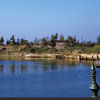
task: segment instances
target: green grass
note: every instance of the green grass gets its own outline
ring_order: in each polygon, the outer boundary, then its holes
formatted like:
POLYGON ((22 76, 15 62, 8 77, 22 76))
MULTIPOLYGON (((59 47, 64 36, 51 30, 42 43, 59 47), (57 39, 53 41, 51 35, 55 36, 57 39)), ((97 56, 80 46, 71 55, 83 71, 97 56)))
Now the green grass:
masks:
POLYGON ((92 48, 88 48, 87 47, 86 52, 91 53, 100 53, 100 45, 97 45, 92 48))
POLYGON ((38 49, 38 53, 56 53, 56 49, 55 48, 51 48, 43 47, 38 49))

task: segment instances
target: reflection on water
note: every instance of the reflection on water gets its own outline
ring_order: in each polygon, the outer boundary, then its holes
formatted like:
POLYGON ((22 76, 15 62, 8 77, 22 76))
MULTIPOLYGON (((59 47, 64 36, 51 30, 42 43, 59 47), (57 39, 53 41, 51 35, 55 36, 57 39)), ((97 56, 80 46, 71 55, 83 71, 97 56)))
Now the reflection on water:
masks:
MULTIPOLYGON (((92 95, 90 90, 89 87, 91 83, 91 75, 90 73, 91 69, 89 68, 91 65, 91 61, 86 63, 87 62, 83 61, 81 63, 77 60, 66 59, 60 60, 62 59, 27 59, 27 60, 23 58, 0 58, 0 97, 91 97, 91 95, 92 95)), ((99 70, 98 71, 97 79, 99 80, 100 77, 99 70)))
MULTIPOLYGON (((12 59, 14 58, 9 58, 7 59, 6 57, 7 60, 4 59, 6 58, 0 58, 0 73, 7 74, 23 74, 21 73, 32 74, 38 72, 54 71, 65 70, 70 69, 74 67, 78 67, 80 63, 79 62, 78 60, 64 59, 66 60, 56 59, 36 59, 26 60, 22 58, 23 59, 16 58, 12 59)), ((83 62, 80 62, 87 67, 90 67, 91 65, 91 61, 86 63, 84 60, 83 62)))

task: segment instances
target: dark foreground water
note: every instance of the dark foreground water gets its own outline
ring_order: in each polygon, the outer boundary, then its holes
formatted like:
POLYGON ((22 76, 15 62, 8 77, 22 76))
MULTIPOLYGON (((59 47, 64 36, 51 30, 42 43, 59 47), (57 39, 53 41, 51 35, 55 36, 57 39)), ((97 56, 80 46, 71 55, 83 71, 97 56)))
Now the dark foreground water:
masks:
MULTIPOLYGON (((63 60, 45 59, 35 59, 31 60, 17 59, 1 59, 0 62, 0 97, 91 97, 92 95, 91 90, 90 92, 89 87, 91 84, 91 73, 90 75, 91 69, 90 71, 91 62, 86 64, 85 62, 81 63, 80 63, 77 61, 63 60)), ((97 81, 99 85, 100 83, 100 69, 97 69, 97 81)))

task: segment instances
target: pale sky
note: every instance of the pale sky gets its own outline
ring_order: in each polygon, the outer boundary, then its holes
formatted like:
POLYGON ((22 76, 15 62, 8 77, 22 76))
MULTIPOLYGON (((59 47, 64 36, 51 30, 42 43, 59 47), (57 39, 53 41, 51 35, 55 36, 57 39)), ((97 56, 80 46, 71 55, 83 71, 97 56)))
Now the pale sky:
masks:
POLYGON ((95 41, 98 35, 99 37, 100 33, 100 0, 0 0, 0 36, 4 36, 4 38, 8 39, 11 35, 15 35, 17 39, 17 37, 24 37, 29 40, 34 40, 35 37, 40 38, 47 36, 49 36, 56 33, 62 34, 66 37, 69 35, 75 36, 78 38, 76 39, 82 40, 82 35, 84 39, 84 40, 88 40, 95 41))

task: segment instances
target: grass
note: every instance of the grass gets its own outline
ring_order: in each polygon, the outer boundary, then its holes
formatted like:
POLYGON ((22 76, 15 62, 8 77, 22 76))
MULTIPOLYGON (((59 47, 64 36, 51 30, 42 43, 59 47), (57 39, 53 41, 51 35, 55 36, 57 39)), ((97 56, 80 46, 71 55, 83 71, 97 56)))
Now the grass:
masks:
POLYGON ((43 47, 38 49, 38 53, 56 53, 57 51, 55 48, 51 48, 43 47))
POLYGON ((86 51, 88 53, 100 53, 100 45, 97 45, 92 48, 87 48, 86 51))

